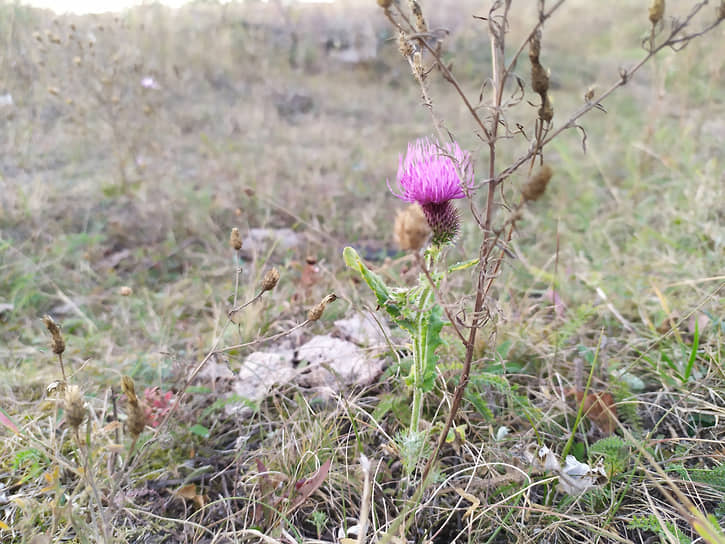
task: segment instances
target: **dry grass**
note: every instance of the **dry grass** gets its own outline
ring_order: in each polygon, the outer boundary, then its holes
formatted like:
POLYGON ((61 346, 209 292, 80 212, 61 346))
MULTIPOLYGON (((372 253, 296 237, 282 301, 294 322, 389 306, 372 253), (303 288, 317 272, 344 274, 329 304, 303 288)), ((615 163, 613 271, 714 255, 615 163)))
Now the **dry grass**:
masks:
MULTIPOLYGON (((0 94, 12 94, 14 105, 0 108, 0 355, 3 367, 0 406, 19 429, 0 428, 0 532, 2 542, 103 541, 103 526, 118 542, 335 542, 359 522, 364 497, 369 497, 369 542, 381 536, 410 504, 396 437, 410 417, 403 361, 388 350, 386 373, 371 386, 339 389, 332 397, 293 382, 279 387, 239 417, 223 411, 229 384, 222 379, 196 381, 167 424, 141 434, 133 459, 120 391, 121 375, 133 375, 137 387, 178 391, 213 344, 231 345, 286 331, 328 292, 341 298, 316 322, 281 342, 295 342, 334 330, 333 320, 365 308, 375 310, 372 298, 343 268, 341 248, 353 244, 387 279, 403 281, 411 261, 395 250, 392 220, 400 206, 385 187, 407 142, 433 129, 394 41, 381 41, 378 59, 351 66, 328 57, 319 36, 350 36, 359 25, 388 36, 387 23, 372 3, 348 8, 290 8, 283 17, 272 5, 194 5, 175 13, 153 5, 114 17, 61 17, 12 5, 1 5, 0 35, 5 36, 0 94), (63 325, 65 370, 82 389, 89 413, 76 438, 48 386, 61 375, 41 318, 48 313, 63 325), (280 283, 247 310, 242 325, 223 327, 235 298, 236 259, 228 244, 230 228, 238 227, 244 236, 238 302, 253 299, 268 268, 277 266, 280 283), (253 228, 289 228, 304 236, 296 246, 247 243, 247 233, 253 228), (329 473, 307 497, 304 485, 330 459, 329 473), (307 256, 317 259, 314 277, 305 272, 307 256), (368 484, 360 461, 363 453, 371 463, 368 484), (141 87, 143 77, 153 77, 159 89, 141 87), (291 50, 290 31, 298 33, 297 49, 291 50)), ((660 58, 585 121, 588 153, 582 154, 579 133, 565 133, 549 152, 556 171, 544 197, 525 210, 512 244, 519 258, 507 261, 497 285, 495 335, 488 329, 479 343, 468 394, 456 421, 466 431, 443 450, 434 483, 408 516, 408 542, 695 542, 693 522, 667 501, 656 466, 701 511, 725 523, 725 477, 722 445, 725 234, 723 156, 722 29, 681 52, 660 58), (531 466, 524 452, 531 442, 593 462, 604 457, 608 483, 577 497, 558 492, 554 477, 531 466), (594 416, 578 419, 575 391, 591 376, 591 390, 611 392, 620 425, 608 439, 594 416)), ((592 11, 588 2, 573 2, 548 28, 542 63, 550 67, 557 115, 577 109, 589 84, 605 85, 639 54, 647 10, 622 1, 592 11)), ((427 16, 452 29, 449 48, 465 90, 474 94, 491 58, 484 26, 467 16, 480 8, 441 2, 427 16)), ((447 412, 464 354, 452 334, 422 418, 433 423, 431 442, 447 412)), ((485 155, 484 147, 467 129, 467 115, 443 83, 433 80, 431 92, 441 113, 476 159, 485 155)), ((460 243, 447 255, 452 263, 475 254, 481 237, 466 218, 460 243)), ((471 277, 462 274, 444 287, 446 302, 473 290, 471 277)), ((252 347, 221 354, 213 362, 237 371, 252 347)), ((534 9, 512 19, 511 36, 523 37, 534 9)), ((504 197, 517 194, 526 179, 513 178, 504 197)))

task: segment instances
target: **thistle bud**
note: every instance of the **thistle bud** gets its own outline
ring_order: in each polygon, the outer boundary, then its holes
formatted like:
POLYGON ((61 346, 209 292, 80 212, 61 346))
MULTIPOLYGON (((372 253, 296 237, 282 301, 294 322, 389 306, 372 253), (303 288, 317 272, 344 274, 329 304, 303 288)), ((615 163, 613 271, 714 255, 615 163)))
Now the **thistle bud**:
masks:
POLYGON ((279 271, 275 267, 267 271, 262 281, 262 291, 265 292, 274 289, 278 282, 280 277, 279 271))
POLYGON ((242 240, 241 235, 238 228, 234 227, 231 231, 230 236, 230 245, 234 250, 239 251, 242 247, 242 240))
POLYGON ((548 164, 544 164, 538 168, 527 182, 522 189, 522 195, 525 201, 535 201, 543 195, 550 180, 554 172, 548 164))
POLYGON ((63 407, 68 424, 75 430, 83 423, 87 412, 87 406, 83 399, 83 394, 79 386, 75 385, 69 385, 65 392, 63 407))
POLYGON ((433 233, 432 242, 434 245, 443 246, 454 242, 460 230, 460 215, 458 211, 451 201, 446 201, 439 203, 427 203, 422 206, 426 219, 433 233))
POLYGON ((653 0, 653 1, 649 8, 649 19, 653 25, 657 24, 664 16, 665 8, 665 0, 653 0))
POLYGON ((44 315, 43 321, 47 329, 51 335, 51 347, 54 354, 61 355, 65 350, 65 342, 60 331, 60 328, 50 315, 44 315))
POLYGON ((316 321, 320 319, 323 314, 326 307, 329 303, 334 302, 337 298, 335 294, 330 294, 324 298, 318 304, 311 308, 308 312, 308 321, 316 321))
POLYGON ((396 217, 394 225, 394 236, 397 244, 401 250, 410 250, 417 251, 423 246, 431 231, 423 211, 418 204, 412 204, 403 210, 399 211, 396 217))

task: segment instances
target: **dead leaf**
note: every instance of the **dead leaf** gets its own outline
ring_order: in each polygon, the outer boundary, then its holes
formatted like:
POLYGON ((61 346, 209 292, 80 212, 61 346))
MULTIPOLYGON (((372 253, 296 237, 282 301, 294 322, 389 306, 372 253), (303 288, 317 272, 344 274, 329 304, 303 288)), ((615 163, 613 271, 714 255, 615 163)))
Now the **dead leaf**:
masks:
POLYGON ((290 510, 294 510, 305 502, 324 482, 329 472, 331 464, 331 459, 329 459, 323 463, 315 474, 308 479, 302 480, 296 483, 295 486, 297 489, 297 495, 291 505, 290 510))
POLYGON ((173 494, 174 496, 181 499, 191 500, 198 508, 202 508, 206 505, 207 500, 206 496, 197 493, 196 484, 187 484, 174 491, 173 494))
POLYGON ((184 499, 191 500, 197 495, 196 488, 196 484, 187 484, 182 486, 172 493, 177 497, 184 499))
POLYGON ((455 490, 461 497, 468 501, 472 503, 467 509, 462 519, 464 520, 468 517, 473 515, 475 511, 480 505, 481 501, 475 496, 459 487, 456 487, 455 490))
POLYGON ((594 423, 607 435, 613 434, 617 428, 618 424, 616 407, 612 395, 607 392, 596 392, 590 393, 584 398, 584 391, 577 391, 574 393, 577 403, 582 404, 582 413, 594 423))

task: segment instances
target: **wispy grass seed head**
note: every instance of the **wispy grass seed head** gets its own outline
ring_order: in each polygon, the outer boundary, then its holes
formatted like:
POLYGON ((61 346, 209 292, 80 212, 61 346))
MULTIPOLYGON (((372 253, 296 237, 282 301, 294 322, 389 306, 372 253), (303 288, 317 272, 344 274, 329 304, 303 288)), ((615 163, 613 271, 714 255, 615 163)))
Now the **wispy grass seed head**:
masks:
POLYGON ((122 376, 122 392, 126 395, 128 412, 127 427, 129 433, 133 438, 137 438, 143 431, 146 425, 147 419, 147 413, 142 403, 138 398, 135 391, 135 386, 132 378, 128 376, 122 376))

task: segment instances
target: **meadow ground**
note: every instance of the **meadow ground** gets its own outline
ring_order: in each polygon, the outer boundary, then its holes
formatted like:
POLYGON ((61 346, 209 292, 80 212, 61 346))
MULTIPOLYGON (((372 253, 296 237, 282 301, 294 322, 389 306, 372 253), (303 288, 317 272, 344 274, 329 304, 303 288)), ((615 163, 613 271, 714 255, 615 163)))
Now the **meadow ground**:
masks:
MULTIPOLYGON (((523 210, 490 302, 493 318, 480 336, 469 388, 429 489, 414 502, 399 437, 410 419, 405 337, 393 327, 388 343, 379 338, 358 348, 382 370, 375 378, 321 388, 296 350, 315 336, 343 336, 338 320, 363 315, 385 320, 368 288, 344 266, 342 249, 352 245, 391 285, 411 280, 411 258, 394 244, 392 217, 404 206, 386 188, 409 141, 433 133, 432 121, 386 20, 375 3, 296 7, 251 3, 221 5, 198 3, 178 11, 148 5, 119 15, 65 16, 2 3, 0 106, 0 420, 0 534, 2 542, 316 542, 367 541, 420 542, 695 542, 703 536, 693 511, 709 515, 712 527, 725 523, 723 336, 725 332, 725 68, 722 25, 677 53, 667 49, 585 119, 586 154, 580 130, 565 131, 545 152, 555 173, 544 197, 523 210), (600 483, 575 494, 530 456, 532 445, 604 470, 600 483), (285 353, 292 378, 270 380, 259 399, 238 393, 255 380, 243 371, 251 352, 285 353), (48 313, 62 326, 64 370, 90 410, 75 429, 66 394, 48 387, 63 376, 42 318, 48 313), (320 319, 274 341, 217 352, 193 381, 188 378, 211 350, 277 335, 304 321, 309 308, 333 291, 337 296, 320 319), (145 430, 135 434, 121 376, 131 376, 150 409, 145 430), (227 310, 254 297, 272 266, 280 272, 279 284, 229 322, 227 310), (378 56, 349 63, 338 45, 373 40, 378 56), (244 240, 239 256, 229 247, 230 230, 237 226, 244 240)), ((546 25, 541 60, 550 70, 556 124, 582 105, 588 87, 605 88, 643 55, 642 42, 650 30, 646 6, 620 0, 595 9, 580 0, 570 2, 546 25)), ((451 29, 444 51, 466 92, 476 97, 492 63, 486 23, 470 15, 485 15, 488 7, 471 2, 442 2, 428 8, 429 24, 451 29)), ((426 395, 422 416, 432 445, 447 413, 465 349, 446 327, 434 390, 426 395)), ((484 174, 488 151, 452 88, 434 71, 429 88, 436 110, 484 174)), ((462 205, 462 235, 444 257, 449 264, 476 257, 482 234, 462 205)), ((441 291, 445 305, 456 310, 470 306, 474 269, 451 276, 441 291)), ((509 43, 519 45, 536 19, 533 7, 512 12, 509 43)), ((499 164, 505 165, 528 149, 523 137, 501 143, 499 164)), ((517 173, 497 199, 511 203, 526 179, 517 173)), ((515 113, 528 131, 537 109, 524 100, 515 113)), ((529 85, 526 54, 516 69, 529 85)), ((717 6, 707 6, 701 22, 713 18, 717 6)), ((704 541, 724 542, 725 536, 710 534, 704 541)))

